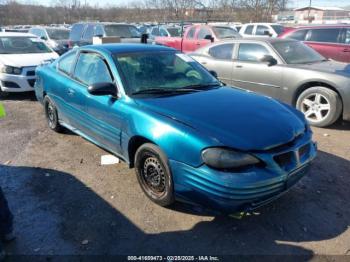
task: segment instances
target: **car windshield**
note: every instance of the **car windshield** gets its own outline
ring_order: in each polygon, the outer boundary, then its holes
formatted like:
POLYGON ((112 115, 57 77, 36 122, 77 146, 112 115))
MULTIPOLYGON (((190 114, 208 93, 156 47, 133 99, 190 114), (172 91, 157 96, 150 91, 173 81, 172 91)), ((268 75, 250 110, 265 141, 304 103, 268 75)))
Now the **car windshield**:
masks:
POLYGON ((277 34, 278 35, 279 35, 284 31, 284 27, 280 25, 271 25, 271 26, 277 34))
POLYGON ((218 38, 220 39, 229 38, 239 38, 240 36, 238 32, 232 28, 228 27, 220 27, 216 26, 212 28, 218 38))
POLYGON ((141 37, 141 35, 137 28, 131 25, 106 25, 105 28, 106 36, 118 36, 122 38, 137 38, 141 37))
POLYGON ((48 53, 53 52, 44 42, 37 38, 33 37, 0 37, 0 54, 17 54, 38 53, 48 53))
POLYGON ((172 37, 177 37, 181 36, 181 28, 177 28, 173 27, 175 28, 167 28, 167 30, 170 34, 172 37))
POLYGON ((219 86, 220 82, 199 64, 190 57, 184 54, 166 51, 159 51, 157 52, 138 53, 126 54, 118 54, 114 55, 114 59, 119 67, 120 67, 127 85, 125 89, 126 93, 130 95, 152 93, 190 91, 198 91, 219 86))
POLYGON ((287 42, 278 42, 272 43, 272 44, 277 51, 283 58, 287 64, 299 64, 314 63, 322 61, 326 60, 325 59, 325 58, 311 48, 307 46, 301 42, 295 41, 289 41, 287 42))
POLYGON ((64 40, 69 39, 69 30, 61 29, 47 29, 47 32, 50 38, 50 39, 57 40, 64 40))

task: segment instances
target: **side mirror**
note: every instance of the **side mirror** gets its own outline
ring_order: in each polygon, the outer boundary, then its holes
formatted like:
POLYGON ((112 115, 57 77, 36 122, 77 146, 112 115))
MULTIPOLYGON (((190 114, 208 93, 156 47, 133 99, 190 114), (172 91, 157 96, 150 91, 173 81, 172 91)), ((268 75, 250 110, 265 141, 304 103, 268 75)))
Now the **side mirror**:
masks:
POLYGON ((92 95, 97 96, 101 96, 110 95, 114 97, 117 97, 117 89, 114 83, 96 83, 91 85, 88 88, 88 92, 92 95))
POLYGON ((207 35, 203 38, 206 40, 211 40, 209 41, 214 42, 214 37, 211 36, 211 35, 207 35))
POLYGON ((260 62, 268 63, 268 66, 272 66, 277 64, 277 61, 273 56, 269 55, 264 55, 260 60, 260 62))
POLYGON ((208 72, 213 76, 218 79, 218 75, 215 71, 211 70, 208 72))

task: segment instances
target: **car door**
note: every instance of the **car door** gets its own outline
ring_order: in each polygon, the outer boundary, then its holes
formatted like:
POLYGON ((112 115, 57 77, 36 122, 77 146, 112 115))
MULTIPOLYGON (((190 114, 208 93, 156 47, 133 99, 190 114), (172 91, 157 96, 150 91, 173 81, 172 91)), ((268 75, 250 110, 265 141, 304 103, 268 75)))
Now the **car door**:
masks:
POLYGON ((349 63, 350 63, 350 28, 344 28, 343 31, 343 38, 344 40, 342 41, 343 47, 342 54, 343 52, 344 62, 349 63))
POLYGON ((84 78, 78 73, 83 66, 86 70, 90 70, 87 61, 83 61, 84 53, 80 52, 77 52, 76 60, 69 78, 62 84, 64 87, 65 92, 64 95, 64 99, 67 117, 69 125, 76 129, 84 134, 86 134, 88 130, 88 124, 86 120, 87 118, 86 105, 85 101, 88 94, 87 86, 84 78))
POLYGON ((261 43, 250 43, 240 43, 234 59, 232 81, 234 85, 242 88, 264 94, 272 97, 279 98, 279 93, 282 83, 282 69, 279 65, 269 66, 267 63, 258 61, 265 55, 271 55, 277 60, 277 56, 273 51, 265 45, 261 43))
POLYGON ((325 57, 344 62, 344 45, 341 44, 342 32, 341 28, 316 28, 314 29, 310 29, 306 35, 305 40, 307 44, 325 57))
POLYGON ((101 96, 95 96, 88 93, 87 90, 88 86, 94 84, 99 83, 114 82, 114 79, 111 73, 110 68, 105 59, 101 54, 94 52, 83 52, 77 61, 74 77, 82 83, 83 88, 86 92, 84 101, 86 105, 85 110, 86 114, 83 119, 85 127, 84 128, 84 133, 97 144, 115 153, 120 152, 121 118, 120 114, 118 114, 118 110, 120 110, 119 104, 117 99, 109 95, 101 96))
POLYGON ((212 32, 209 27, 205 26, 200 26, 197 31, 197 33, 195 37, 197 40, 195 48, 198 49, 207 45, 211 43, 211 40, 205 39, 208 38, 210 35, 210 37, 214 37, 213 33, 212 32))
POLYGON ((228 85, 233 85, 232 81, 233 65, 233 57, 234 43, 225 43, 219 44, 213 46, 208 49, 208 56, 202 56, 194 57, 195 59, 209 70, 214 71, 217 73, 219 80, 228 85))
POLYGON ((195 37, 197 26, 192 26, 188 31, 185 37, 183 38, 182 43, 182 50, 184 53, 191 52, 192 52, 196 50, 196 45, 197 39, 195 39, 195 37))

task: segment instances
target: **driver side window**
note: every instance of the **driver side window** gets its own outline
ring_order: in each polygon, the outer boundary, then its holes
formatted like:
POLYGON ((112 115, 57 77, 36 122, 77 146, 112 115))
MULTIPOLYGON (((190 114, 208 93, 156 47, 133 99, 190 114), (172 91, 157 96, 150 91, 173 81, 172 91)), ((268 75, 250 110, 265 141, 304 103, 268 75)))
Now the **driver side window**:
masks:
POLYGON ((267 48, 259 44, 249 43, 243 43, 239 45, 238 58, 239 61, 258 62, 259 62, 261 58, 262 58, 266 55, 271 55, 267 48))
POLYGON ((101 56, 95 53, 80 53, 75 69, 74 76, 77 80, 83 83, 83 84, 90 85, 98 83, 112 83, 113 81, 108 67, 106 63, 101 56))

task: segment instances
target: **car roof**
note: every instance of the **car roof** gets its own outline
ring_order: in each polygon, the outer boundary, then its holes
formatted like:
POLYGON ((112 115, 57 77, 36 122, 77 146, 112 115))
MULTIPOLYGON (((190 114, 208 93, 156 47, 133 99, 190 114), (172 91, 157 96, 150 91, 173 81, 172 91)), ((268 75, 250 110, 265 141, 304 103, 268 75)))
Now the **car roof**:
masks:
POLYGON ((328 28, 350 28, 350 24, 331 24, 329 25, 308 25, 293 27, 292 26, 291 31, 293 30, 302 29, 311 29, 328 28))
POLYGON ((0 37, 38 37, 34 35, 29 33, 13 32, 0 32, 0 37))
POLYGON ((79 24, 88 25, 123 25, 134 26, 134 25, 126 23, 109 22, 108 22, 76 22, 78 23, 74 23, 72 26, 79 24))
POLYGON ((247 42, 263 42, 268 43, 285 42, 298 42, 297 40, 291 39, 276 38, 268 37, 260 38, 262 37, 251 37, 249 38, 241 38, 228 40, 224 40, 216 43, 230 43, 247 42))
POLYGON ((64 30, 69 31, 69 29, 64 27, 58 27, 42 26, 36 26, 32 27, 28 30, 35 29, 41 29, 48 30, 46 29, 59 30, 64 30))
POLYGON ((92 45, 81 47, 81 49, 95 50, 98 51, 106 51, 114 54, 123 53, 137 53, 148 52, 167 51, 175 51, 177 50, 169 47, 159 45, 141 44, 130 44, 124 43, 126 44, 121 44, 117 43, 119 44, 110 44, 92 45))
POLYGON ((281 24, 275 23, 247 23, 242 25, 280 25, 283 26, 281 24))

